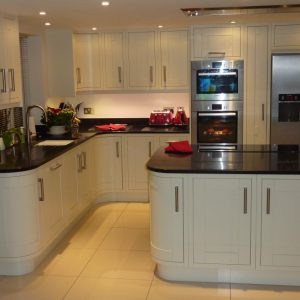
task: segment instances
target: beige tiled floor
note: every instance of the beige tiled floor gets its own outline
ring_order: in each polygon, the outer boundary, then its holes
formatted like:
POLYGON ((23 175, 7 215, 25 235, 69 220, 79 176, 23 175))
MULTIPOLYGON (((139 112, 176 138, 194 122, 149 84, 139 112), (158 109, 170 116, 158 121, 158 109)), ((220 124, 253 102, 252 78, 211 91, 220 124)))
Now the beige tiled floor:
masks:
POLYGON ((149 204, 135 203, 116 203, 98 206, 81 221, 78 225, 42 263, 33 273, 25 276, 8 277, 0 276, 0 299, 23 300, 58 300, 62 299, 77 300, 195 300, 300 300, 300 287, 265 286, 228 284, 214 284, 167 282, 160 279, 154 275, 155 265, 150 256, 149 233, 149 204))

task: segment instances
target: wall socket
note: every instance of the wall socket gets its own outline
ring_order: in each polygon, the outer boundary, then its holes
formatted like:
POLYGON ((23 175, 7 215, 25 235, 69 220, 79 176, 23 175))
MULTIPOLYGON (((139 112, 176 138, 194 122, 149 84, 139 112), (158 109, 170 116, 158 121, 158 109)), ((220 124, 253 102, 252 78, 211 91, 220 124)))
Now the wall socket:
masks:
POLYGON ((84 114, 93 114, 94 113, 93 108, 84 108, 84 114))

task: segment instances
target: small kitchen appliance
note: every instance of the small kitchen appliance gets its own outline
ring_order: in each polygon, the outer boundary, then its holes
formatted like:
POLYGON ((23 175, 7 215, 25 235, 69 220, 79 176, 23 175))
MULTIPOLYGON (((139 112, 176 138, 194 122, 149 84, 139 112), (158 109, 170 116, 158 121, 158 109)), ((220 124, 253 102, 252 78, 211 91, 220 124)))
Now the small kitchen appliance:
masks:
POLYGON ((169 110, 153 110, 150 114, 149 121, 149 125, 154 126, 165 126, 172 125, 173 115, 171 111, 169 110))

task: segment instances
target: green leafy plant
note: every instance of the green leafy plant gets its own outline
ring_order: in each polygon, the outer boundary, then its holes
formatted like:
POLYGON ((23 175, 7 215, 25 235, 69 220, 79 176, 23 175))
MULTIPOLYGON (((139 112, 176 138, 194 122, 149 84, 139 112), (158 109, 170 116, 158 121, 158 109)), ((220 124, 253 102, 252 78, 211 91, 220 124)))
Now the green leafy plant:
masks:
POLYGON ((76 115, 75 111, 71 108, 63 108, 65 109, 47 107, 46 113, 47 115, 48 121, 46 122, 44 115, 43 115, 41 119, 41 123, 47 125, 48 127, 55 126, 65 126, 68 128, 79 123, 80 121, 76 116, 76 115))

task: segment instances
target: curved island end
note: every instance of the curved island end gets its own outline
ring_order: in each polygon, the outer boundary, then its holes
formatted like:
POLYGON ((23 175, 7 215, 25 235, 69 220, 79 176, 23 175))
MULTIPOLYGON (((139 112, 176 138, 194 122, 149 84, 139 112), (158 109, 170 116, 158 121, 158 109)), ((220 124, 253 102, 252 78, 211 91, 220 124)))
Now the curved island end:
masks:
POLYGON ((163 148, 159 149, 148 162, 151 211, 151 255, 158 265, 157 271, 160 277, 170 280, 267 284, 286 285, 300 285, 300 216, 300 154, 298 146, 289 147, 273 145, 245 146, 237 146, 234 150, 224 151, 199 150, 198 145, 193 145, 193 154, 187 155, 165 153, 163 148))

